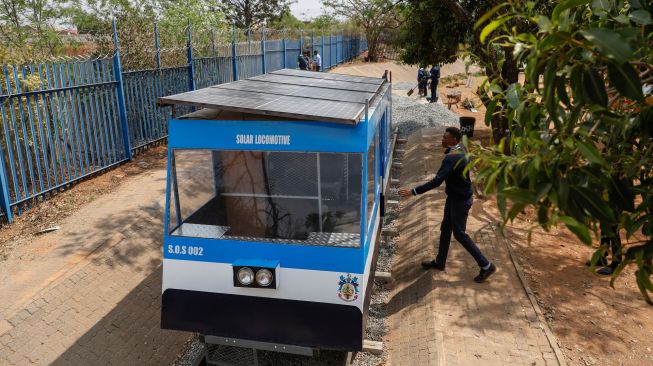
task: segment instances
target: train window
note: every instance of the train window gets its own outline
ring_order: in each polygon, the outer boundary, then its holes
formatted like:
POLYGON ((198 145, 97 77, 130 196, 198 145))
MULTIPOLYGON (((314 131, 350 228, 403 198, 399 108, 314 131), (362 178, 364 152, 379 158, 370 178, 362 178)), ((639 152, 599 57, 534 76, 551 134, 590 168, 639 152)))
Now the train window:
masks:
POLYGON ((172 184, 169 215, 171 222, 169 226, 172 235, 234 240, 350 247, 360 246, 362 154, 350 153, 282 152, 201 150, 175 150, 172 171, 172 184), (179 213, 178 217, 172 217, 175 212, 179 213))

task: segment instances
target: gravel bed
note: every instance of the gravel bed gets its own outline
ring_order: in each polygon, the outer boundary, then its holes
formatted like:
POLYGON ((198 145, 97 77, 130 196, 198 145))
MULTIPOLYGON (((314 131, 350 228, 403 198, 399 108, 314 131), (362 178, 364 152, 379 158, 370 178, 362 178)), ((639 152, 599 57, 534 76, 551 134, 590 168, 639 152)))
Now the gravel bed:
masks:
POLYGON ((405 82, 393 83, 392 85, 392 89, 395 90, 409 90, 415 88, 417 85, 417 80, 415 83, 405 82))
POLYGON ((400 136, 405 137, 424 127, 451 126, 459 126, 459 116, 448 109, 444 105, 437 103, 419 103, 413 98, 393 95, 392 104, 392 112, 393 124, 398 127, 400 136))

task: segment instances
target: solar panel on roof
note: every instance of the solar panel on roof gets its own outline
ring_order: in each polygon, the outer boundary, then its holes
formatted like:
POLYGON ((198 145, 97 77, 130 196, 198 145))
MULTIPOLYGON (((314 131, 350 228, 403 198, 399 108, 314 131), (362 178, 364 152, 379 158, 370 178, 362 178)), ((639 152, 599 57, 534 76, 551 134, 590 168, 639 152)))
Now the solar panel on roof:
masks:
POLYGON ((161 104, 178 104, 263 115, 297 119, 355 124, 364 116, 367 101, 372 105, 378 101, 384 81, 381 79, 283 69, 273 73, 175 95, 158 98, 161 104))
POLYGON ((381 85, 365 84, 349 81, 323 79, 319 79, 300 76, 269 74, 265 74, 249 78, 249 80, 257 80, 284 84, 288 84, 329 88, 341 90, 368 91, 366 92, 377 92, 381 85))
POLYGON ((222 84, 211 87, 213 88, 235 90, 278 95, 297 96, 313 99, 321 99, 346 102, 363 103, 367 100, 371 100, 375 94, 371 92, 353 91, 297 85, 273 83, 256 80, 247 79, 231 83, 222 84))
POLYGON ((370 84, 377 85, 381 85, 385 79, 360 76, 348 75, 344 74, 330 73, 316 72, 292 69, 281 69, 283 70, 274 71, 270 73, 273 74, 295 76, 300 76, 309 78, 313 78, 335 80, 348 81, 353 82, 370 84))

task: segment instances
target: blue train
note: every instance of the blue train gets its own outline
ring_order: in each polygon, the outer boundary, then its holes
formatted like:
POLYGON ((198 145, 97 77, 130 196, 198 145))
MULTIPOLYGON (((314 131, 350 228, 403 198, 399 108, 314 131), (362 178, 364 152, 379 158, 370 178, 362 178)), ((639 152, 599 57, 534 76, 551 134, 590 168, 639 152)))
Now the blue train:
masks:
POLYGON ((284 69, 267 74, 159 99, 160 105, 172 105, 173 111, 189 106, 195 111, 169 120, 169 129, 161 321, 162 328, 195 332, 233 343, 280 349, 287 347, 349 351, 361 350, 379 243, 385 189, 388 185, 392 154, 391 84, 384 79, 284 69))

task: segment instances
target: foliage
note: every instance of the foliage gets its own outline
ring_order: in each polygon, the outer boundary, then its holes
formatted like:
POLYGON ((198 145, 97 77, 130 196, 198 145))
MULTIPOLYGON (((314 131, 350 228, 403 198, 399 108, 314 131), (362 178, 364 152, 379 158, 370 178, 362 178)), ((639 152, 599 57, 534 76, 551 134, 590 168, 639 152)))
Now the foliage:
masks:
POLYGON ((405 20, 401 27, 396 41, 401 47, 402 51, 400 56, 403 61, 409 64, 418 64, 423 65, 440 64, 452 62, 458 57, 458 45, 465 42, 468 36, 469 24, 458 19, 442 2, 435 0, 408 0, 402 15, 405 20))
POLYGON ((281 18, 285 14, 289 12, 289 7, 293 0, 221 0, 217 5, 217 9, 223 12, 228 20, 235 23, 238 28, 244 29, 248 29, 262 25, 264 21, 273 22, 281 18))
MULTIPOLYGON (((624 259, 613 275, 613 281, 628 263, 637 263, 636 281, 647 303, 653 304, 648 292, 652 292, 653 251, 653 97, 650 90, 653 80, 653 6, 651 1, 583 0, 566 0, 558 3, 550 14, 539 11, 535 2, 509 1, 479 20, 481 37, 493 45, 512 48, 516 60, 526 63, 524 84, 513 82, 506 89, 495 75, 491 75, 485 88, 487 104, 486 124, 497 115, 509 121, 510 137, 504 138, 495 147, 474 146, 473 163, 480 167, 479 175, 485 182, 485 193, 497 192, 498 205, 504 221, 512 220, 530 206, 537 212, 538 224, 546 230, 561 222, 588 246, 601 232, 609 237, 624 232, 630 241, 623 252, 613 254, 624 259), (537 26, 537 32, 524 32, 509 25, 517 22, 537 26), (504 154, 507 146, 512 154, 504 154)), ((608 248, 600 247, 594 255, 596 260, 608 248)))
POLYGON ((323 5, 326 9, 330 10, 334 16, 342 16, 352 21, 358 26, 363 28, 366 35, 368 47, 368 58, 371 60, 376 60, 382 32, 390 28, 397 28, 399 25, 399 17, 398 12, 401 6, 401 0, 324 0, 323 5))
POLYGON ((55 20, 61 13, 61 7, 65 0, 2 0, 0 4, 0 34, 3 40, 0 50, 0 62, 16 59, 22 61, 42 56, 61 50, 63 45, 57 33, 52 26, 55 20))
POLYGON ((293 15, 289 10, 282 13, 281 17, 273 20, 268 23, 268 27, 275 29, 299 29, 304 27, 304 23, 293 15))

